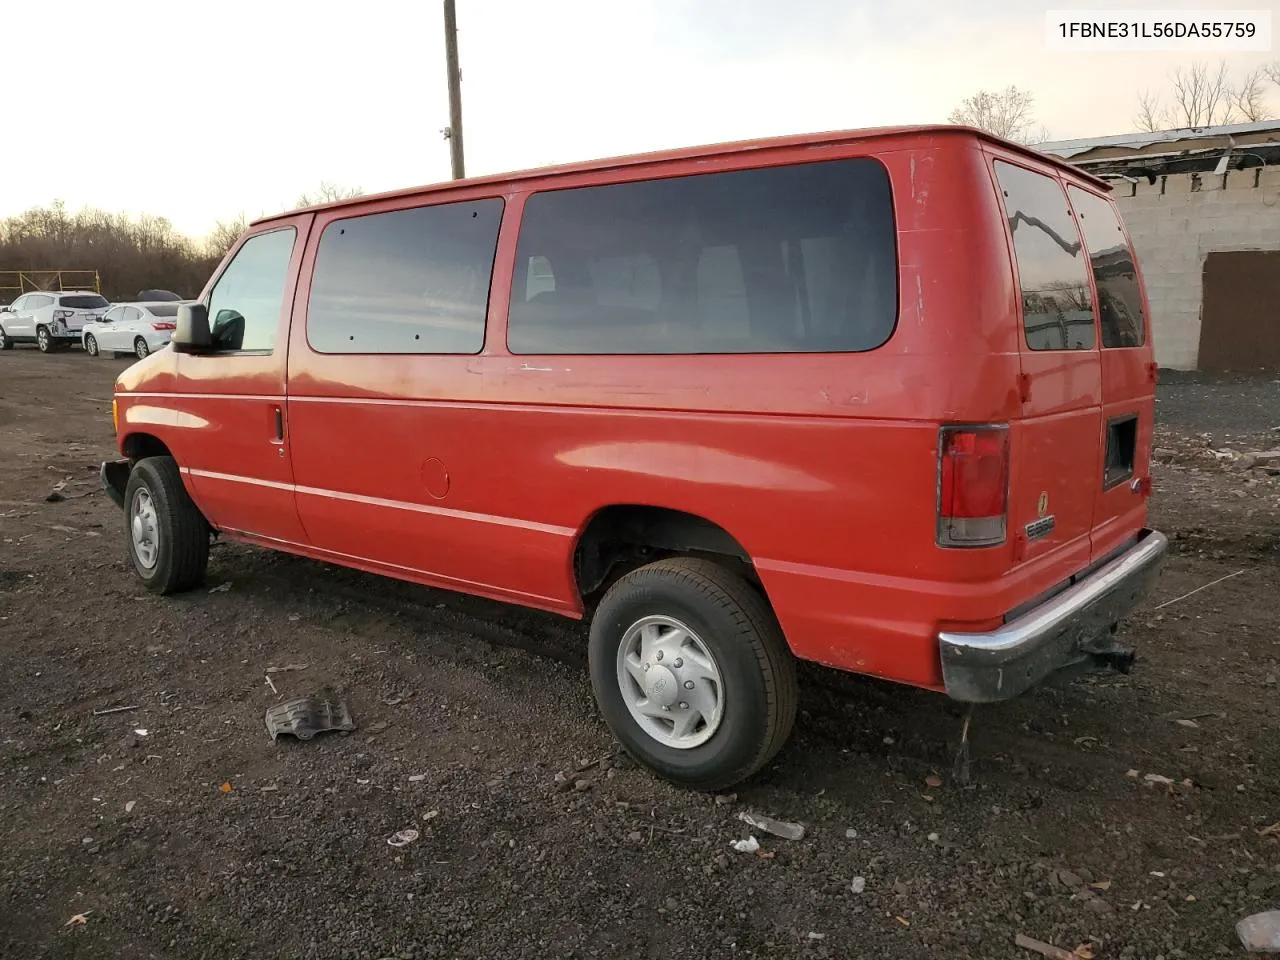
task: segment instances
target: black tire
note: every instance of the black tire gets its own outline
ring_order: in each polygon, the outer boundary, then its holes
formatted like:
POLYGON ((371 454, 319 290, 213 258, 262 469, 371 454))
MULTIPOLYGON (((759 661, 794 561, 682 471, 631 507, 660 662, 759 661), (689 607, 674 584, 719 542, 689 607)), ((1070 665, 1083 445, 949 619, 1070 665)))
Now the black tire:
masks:
POLYGON ((43 353, 49 353, 53 351, 53 346, 51 336, 45 326, 39 326, 37 329, 37 341, 38 349, 43 353))
POLYGON ((95 357, 99 355, 98 345, 95 337, 91 334, 87 334, 85 337, 84 344, 86 352, 91 356, 95 357))
POLYGON ((797 708, 797 691, 794 661, 774 615, 763 598, 742 577, 711 561, 692 558, 674 558, 650 564, 621 577, 604 595, 592 620, 589 645, 590 672, 596 700, 610 729, 637 762, 659 776, 684 787, 707 791, 723 790, 751 777, 775 757, 792 732, 797 708), (623 698, 618 679, 618 650, 630 627, 651 614, 672 617, 691 628, 715 658, 722 680, 723 711, 720 725, 705 743, 688 749, 669 746, 651 737, 635 720, 623 698))
POLYGON ((135 571, 146 587, 154 593, 166 595, 193 589, 204 582, 208 562, 210 527, 187 493, 176 463, 170 456, 157 456, 141 460, 132 468, 125 492, 125 518, 127 553, 135 571), (156 557, 150 568, 140 559, 132 532, 135 501, 142 490, 151 498, 156 520, 156 557))
POLYGON ((1 326, 0 329, 0 351, 13 349, 14 344, 12 340, 5 332, 1 326))
POLYGON ((143 337, 136 337, 134 345, 134 350, 135 354, 139 360, 144 359, 148 356, 150 352, 148 344, 143 337))

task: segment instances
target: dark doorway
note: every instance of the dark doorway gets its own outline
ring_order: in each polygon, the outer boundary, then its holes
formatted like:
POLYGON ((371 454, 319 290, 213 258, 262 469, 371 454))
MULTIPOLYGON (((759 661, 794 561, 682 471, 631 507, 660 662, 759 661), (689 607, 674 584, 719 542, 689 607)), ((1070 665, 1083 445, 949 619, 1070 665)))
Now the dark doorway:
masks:
POLYGON ((1208 254, 1203 271, 1202 304, 1198 367, 1204 372, 1245 374, 1280 371, 1280 251, 1234 251, 1208 254))

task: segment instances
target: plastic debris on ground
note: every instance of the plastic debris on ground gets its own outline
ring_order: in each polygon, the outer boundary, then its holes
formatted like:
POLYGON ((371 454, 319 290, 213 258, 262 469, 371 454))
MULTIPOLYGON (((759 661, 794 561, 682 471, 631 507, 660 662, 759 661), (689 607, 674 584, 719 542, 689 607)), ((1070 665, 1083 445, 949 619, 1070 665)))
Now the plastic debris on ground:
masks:
POLYGON ((801 824, 779 820, 761 815, 744 812, 738 814, 738 819, 764 832, 786 839, 795 841, 803 838, 805 830, 801 824))
POLYGON ((1248 916, 1237 923, 1236 930, 1241 941, 1246 950, 1253 953, 1280 954, 1280 910, 1273 910, 1248 916))
POLYGON ((266 729, 274 742, 282 734, 290 734, 303 741, 311 740, 318 733, 333 731, 349 732, 358 729, 347 703, 329 690, 316 695, 300 697, 274 705, 266 711, 265 720, 266 729))
POLYGON ((387 840, 388 844, 394 847, 403 847, 417 840, 419 836, 419 832, 411 828, 398 831, 387 840))
POLYGON ((753 853, 758 852, 760 848, 758 840, 753 836, 749 836, 744 840, 734 841, 731 845, 737 852, 744 853, 753 853))

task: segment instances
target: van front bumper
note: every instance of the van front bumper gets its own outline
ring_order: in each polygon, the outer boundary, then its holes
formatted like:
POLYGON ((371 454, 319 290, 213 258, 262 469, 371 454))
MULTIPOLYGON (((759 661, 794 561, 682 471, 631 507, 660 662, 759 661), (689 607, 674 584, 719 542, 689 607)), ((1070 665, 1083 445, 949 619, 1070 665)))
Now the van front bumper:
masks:
POLYGON ((1125 660, 1126 652, 1115 645, 1112 635, 1117 623, 1137 605, 1149 588, 1164 559, 1168 546, 1167 538, 1156 530, 1143 530, 1137 541, 1120 555, 1036 607, 992 631, 981 633, 942 632, 939 637, 944 685, 947 695, 962 702, 993 702, 1012 699, 1053 674, 1082 663, 1125 660))

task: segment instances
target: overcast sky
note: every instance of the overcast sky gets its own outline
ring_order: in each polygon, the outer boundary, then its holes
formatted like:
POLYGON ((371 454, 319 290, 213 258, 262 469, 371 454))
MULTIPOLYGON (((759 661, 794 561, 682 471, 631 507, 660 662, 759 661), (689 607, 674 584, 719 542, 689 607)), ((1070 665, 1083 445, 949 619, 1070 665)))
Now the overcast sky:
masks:
MULTIPOLYGON (((56 5, 10 2, 5 12, 4 86, 10 108, 0 139, 0 217, 52 201, 168 217, 182 231, 201 236, 218 220, 279 210, 324 180, 372 192, 443 180, 449 176, 441 0, 362 0, 343 4, 274 0, 63 0, 56 5), (24 132, 44 121, 65 129, 50 135, 24 132), (31 37, 27 55, 11 41, 31 37)), ((479 174, 667 147, 789 133, 945 120, 951 109, 973 91, 1016 84, 1037 96, 1037 117, 1054 140, 1130 132, 1138 90, 1161 87, 1186 53, 1059 53, 1046 50, 1044 11, 1067 6, 1118 7, 1122 4, 1021 0, 739 0, 457 0, 467 174, 479 174)), ((1280 55, 1211 52, 1200 58, 1246 70, 1280 55)), ((1165 8, 1275 7, 1276 0, 1163 2, 1165 8)))

